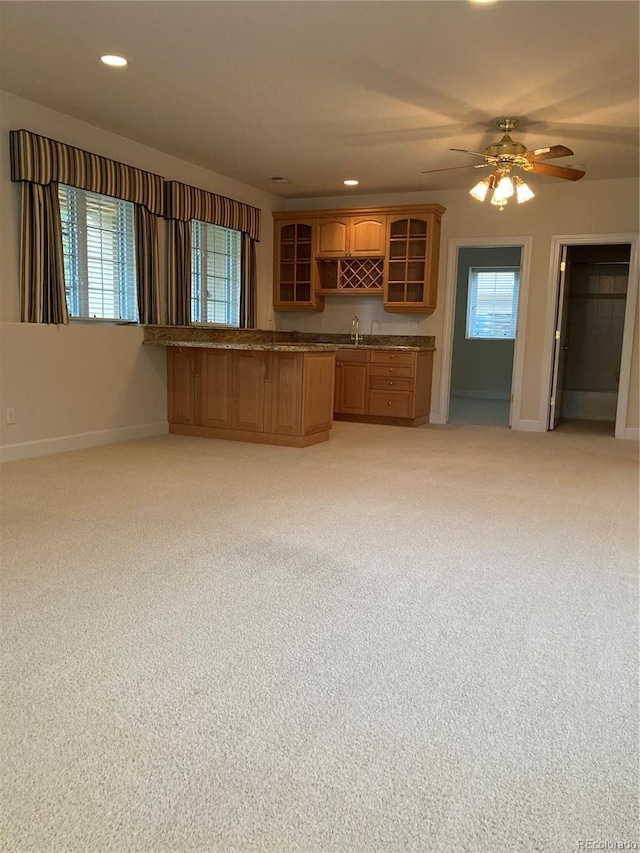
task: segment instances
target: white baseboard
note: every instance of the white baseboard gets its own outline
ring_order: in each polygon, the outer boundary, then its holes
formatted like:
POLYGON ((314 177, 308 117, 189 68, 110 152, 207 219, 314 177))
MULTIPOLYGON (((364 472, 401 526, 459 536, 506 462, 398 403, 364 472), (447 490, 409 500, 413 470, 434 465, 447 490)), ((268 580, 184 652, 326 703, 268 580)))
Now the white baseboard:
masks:
POLYGON ((537 420, 531 420, 527 419, 525 420, 515 420, 512 422, 511 429, 515 431, 544 432, 546 431, 546 424, 543 423, 537 420))
POLYGON ((640 428, 632 428, 626 427, 622 436, 623 439, 631 440, 640 441, 640 428))
POLYGON ((0 447, 0 462, 10 462, 35 457, 54 454, 124 441, 150 437, 168 433, 168 422, 163 422, 153 423, 78 434, 16 444, 0 447))

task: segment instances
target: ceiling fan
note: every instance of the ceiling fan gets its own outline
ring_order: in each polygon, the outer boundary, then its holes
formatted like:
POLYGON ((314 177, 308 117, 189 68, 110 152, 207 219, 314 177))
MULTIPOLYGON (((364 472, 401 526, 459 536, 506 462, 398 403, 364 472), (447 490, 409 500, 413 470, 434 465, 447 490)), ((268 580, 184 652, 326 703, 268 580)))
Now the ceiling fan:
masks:
POLYGON ((497 142, 486 147, 483 153, 456 148, 449 149, 483 158, 483 163, 426 170, 422 174, 468 168, 481 168, 494 167, 494 172, 470 191, 477 200, 483 201, 489 188, 494 190, 492 202, 502 210, 508 199, 516 191, 519 203, 533 197, 531 190, 517 176, 511 179, 510 174, 512 167, 518 167, 524 171, 575 181, 586 175, 583 170, 546 163, 541 161, 573 155, 573 151, 562 144, 529 150, 521 143, 513 141, 509 134, 516 128, 519 122, 514 118, 500 118, 496 123, 503 132, 503 137, 497 142), (497 192, 501 184, 503 192, 497 192))

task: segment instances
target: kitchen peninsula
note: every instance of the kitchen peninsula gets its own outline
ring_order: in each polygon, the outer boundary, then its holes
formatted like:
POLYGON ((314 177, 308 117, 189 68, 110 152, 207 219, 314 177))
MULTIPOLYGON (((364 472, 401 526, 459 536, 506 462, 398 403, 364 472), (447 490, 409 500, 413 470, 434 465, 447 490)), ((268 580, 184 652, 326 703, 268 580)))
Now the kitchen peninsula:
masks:
POLYGON ((355 345, 347 335, 189 327, 146 326, 144 344, 167 346, 168 410, 170 433, 303 447, 328 440, 334 416, 340 419, 413 426, 428 422, 429 415, 434 338, 421 336, 367 336, 355 345))

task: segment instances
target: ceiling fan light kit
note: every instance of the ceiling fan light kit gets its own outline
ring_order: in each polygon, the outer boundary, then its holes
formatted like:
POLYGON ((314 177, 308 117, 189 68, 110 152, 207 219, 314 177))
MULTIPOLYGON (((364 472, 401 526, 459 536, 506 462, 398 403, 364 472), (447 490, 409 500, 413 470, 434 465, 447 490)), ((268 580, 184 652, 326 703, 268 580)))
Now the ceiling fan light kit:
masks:
POLYGON ((489 190, 494 190, 490 203, 502 211, 514 194, 519 205, 535 197, 530 187, 518 176, 511 176, 511 171, 515 166, 526 172, 531 172, 574 181, 578 180, 586 174, 583 170, 539 162, 544 160, 573 155, 573 151, 562 145, 558 145, 529 150, 521 143, 514 141, 509 134, 518 124, 518 118, 501 118, 496 123, 503 132, 503 137, 496 143, 487 146, 483 153, 459 149, 452 150, 484 158, 484 163, 446 169, 427 170, 427 172, 449 171, 450 169, 495 167, 493 174, 477 183, 469 192, 472 197, 481 202, 485 200, 489 190))
POLYGON ((516 197, 518 204, 523 203, 536 196, 535 194, 526 183, 516 176, 514 179, 516 190, 516 197))
POLYGON ((494 172, 491 176, 482 180, 468 192, 473 198, 481 202, 486 199, 488 191, 492 189, 491 205, 497 206, 499 210, 503 210, 509 199, 515 195, 517 203, 521 204, 536 196, 529 186, 517 176, 511 176, 508 170, 494 172))

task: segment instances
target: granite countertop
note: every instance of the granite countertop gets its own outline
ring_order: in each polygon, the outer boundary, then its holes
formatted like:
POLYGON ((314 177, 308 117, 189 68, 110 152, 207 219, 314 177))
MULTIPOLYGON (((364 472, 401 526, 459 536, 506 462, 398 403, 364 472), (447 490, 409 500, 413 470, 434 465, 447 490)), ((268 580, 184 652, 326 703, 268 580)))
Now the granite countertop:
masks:
POLYGON ((433 336, 379 335, 364 335, 362 341, 355 345, 347 334, 304 333, 295 331, 252 330, 238 329, 217 329, 198 326, 156 326, 144 326, 144 343, 163 346, 179 346, 204 347, 228 349, 249 349, 258 350, 310 352, 319 351, 334 351, 345 348, 352 349, 376 349, 410 351, 435 351, 435 340, 433 336))
POLYGON ((338 345, 324 344, 285 342, 280 343, 276 342, 240 342, 204 340, 196 341, 167 340, 162 342, 150 341, 144 343, 158 344, 163 346, 172 347, 211 348, 241 350, 264 351, 319 352, 325 351, 334 352, 338 349, 338 345))

